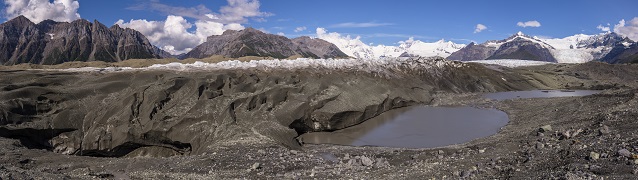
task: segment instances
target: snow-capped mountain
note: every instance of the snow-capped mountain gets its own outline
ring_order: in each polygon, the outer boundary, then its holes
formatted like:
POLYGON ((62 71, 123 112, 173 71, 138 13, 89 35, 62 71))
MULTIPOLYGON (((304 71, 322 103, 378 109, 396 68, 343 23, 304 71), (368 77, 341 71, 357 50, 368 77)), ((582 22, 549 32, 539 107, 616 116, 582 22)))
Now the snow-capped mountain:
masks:
POLYGON ((527 36, 521 32, 519 32, 506 39, 497 41, 491 41, 481 44, 477 44, 473 43, 454 53, 448 57, 448 59, 455 60, 470 61, 474 60, 497 59, 519 59, 539 61, 555 62, 557 61, 553 56, 550 50, 554 48, 549 44, 536 37, 527 36))
POLYGON ((350 56, 359 59, 377 59, 381 57, 399 57, 404 54, 408 54, 414 56, 430 57, 434 56, 447 57, 453 53, 465 47, 465 44, 457 44, 450 41, 446 41, 442 40, 430 43, 410 38, 405 41, 400 41, 398 46, 375 45, 375 46, 366 44, 361 41, 360 37, 352 38, 349 36, 343 36, 337 33, 328 33, 324 28, 318 28, 317 31, 318 38, 325 40, 334 44, 345 53, 350 56))
POLYGON ((594 60, 608 61, 608 56, 612 50, 617 49, 613 52, 620 52, 623 48, 627 48, 636 43, 615 33, 605 33, 594 35, 589 35, 579 34, 563 38, 543 38, 527 36, 521 32, 519 32, 504 40, 496 41, 491 41, 481 44, 476 44, 472 43, 464 48, 452 54, 448 59, 465 61, 493 59, 519 59, 541 61, 564 63, 582 63, 594 60))

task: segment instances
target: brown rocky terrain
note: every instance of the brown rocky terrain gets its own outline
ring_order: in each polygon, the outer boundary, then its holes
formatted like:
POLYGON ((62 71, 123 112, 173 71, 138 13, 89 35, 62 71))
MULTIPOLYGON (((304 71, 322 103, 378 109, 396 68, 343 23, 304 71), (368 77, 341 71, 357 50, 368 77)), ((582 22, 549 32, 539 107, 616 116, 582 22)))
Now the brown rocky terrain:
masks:
POLYGON ((366 71, 355 69, 241 69, 193 72, 148 70, 142 71, 104 72, 100 71, 72 72, 45 70, 5 70, 0 72, 0 177, 4 179, 119 178, 146 179, 217 179, 240 178, 263 179, 390 179, 459 178, 482 179, 491 178, 544 179, 596 178, 631 179, 637 172, 638 137, 633 133, 638 110, 634 108, 638 83, 636 66, 595 63, 565 65, 559 64, 514 69, 429 59, 417 59, 412 62, 390 67, 382 71, 366 71), (498 134, 462 144, 430 149, 416 149, 322 145, 299 145, 295 139, 299 134, 311 131, 331 131, 354 125, 392 109, 420 104, 437 106, 466 105, 481 107, 495 107, 504 111, 510 116, 510 122, 498 134), (605 89, 601 94, 583 97, 495 101, 484 99, 481 95, 486 92, 538 89, 605 89))

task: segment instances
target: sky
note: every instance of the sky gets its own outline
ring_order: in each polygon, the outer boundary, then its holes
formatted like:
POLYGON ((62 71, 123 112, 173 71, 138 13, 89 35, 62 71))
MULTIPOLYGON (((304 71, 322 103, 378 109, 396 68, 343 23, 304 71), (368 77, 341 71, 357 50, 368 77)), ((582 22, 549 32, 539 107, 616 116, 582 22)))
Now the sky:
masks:
POLYGON ((520 1, 506 0, 472 1, 451 0, 439 1, 407 0, 387 1, 373 0, 206 0, 5 0, 2 6, 2 22, 6 21, 19 15, 23 15, 35 22, 50 19, 58 21, 72 21, 80 18, 98 21, 108 26, 116 24, 141 31, 155 45, 174 54, 183 53, 204 42, 208 36, 221 34, 226 30, 239 30, 250 27, 270 33, 292 37, 304 36, 319 37, 318 32, 335 33, 345 38, 356 39, 368 44, 395 45, 399 42, 412 38, 426 42, 434 42, 442 39, 464 44, 471 42, 481 43, 490 40, 504 39, 520 30, 529 35, 547 38, 561 38, 576 34, 595 34, 610 31, 638 40, 638 1, 634 0, 550 0, 520 1))

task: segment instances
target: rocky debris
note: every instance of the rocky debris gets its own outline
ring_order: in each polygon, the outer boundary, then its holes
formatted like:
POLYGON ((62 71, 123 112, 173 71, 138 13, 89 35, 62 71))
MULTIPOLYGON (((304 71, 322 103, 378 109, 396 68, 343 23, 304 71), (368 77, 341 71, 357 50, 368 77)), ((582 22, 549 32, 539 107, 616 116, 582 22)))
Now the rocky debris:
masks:
POLYGON ((550 125, 545 125, 539 128, 539 132, 544 133, 552 131, 552 126, 550 125))
POLYGON ((309 58, 347 58, 348 56, 339 49, 336 45, 320 39, 307 37, 300 37, 291 40, 283 36, 268 34, 252 28, 247 28, 241 31, 229 30, 225 31, 222 35, 215 35, 208 37, 206 42, 196 47, 184 56, 188 58, 206 58, 215 55, 222 55, 220 56, 235 58, 247 56, 272 57, 281 59, 293 56, 297 56, 309 58))
POLYGON ((600 158, 600 154, 595 152, 590 152, 589 158, 592 160, 598 160, 600 158))
POLYGON ((362 156, 360 157, 362 165, 367 166, 372 166, 374 163, 375 162, 371 159, 365 156, 362 156))
POLYGON ((351 158, 349 157, 344 157, 344 160, 347 160, 346 165, 350 167, 374 167, 379 168, 386 167, 390 166, 388 161, 384 158, 372 158, 365 156, 355 156, 351 158))
MULTIPOLYGON (((355 84, 359 83, 367 85, 338 90, 341 98, 355 95, 358 99, 328 103, 323 107, 336 106, 348 101, 358 105, 371 94, 380 94, 376 91, 364 94, 349 94, 358 91, 370 91, 365 87, 388 83, 383 78, 367 79, 367 74, 317 74, 296 72, 296 79, 278 71, 264 73, 220 72, 228 76, 220 76, 217 72, 195 73, 142 72, 101 74, 27 71, 29 72, 0 72, 0 100, 16 99, 0 103, 1 133, 32 133, 37 135, 19 140, 0 137, 0 179, 86 179, 97 178, 91 175, 124 173, 131 179, 280 179, 288 178, 309 179, 456 179, 470 175, 465 179, 514 179, 518 178, 551 179, 574 178, 635 179, 635 159, 618 155, 618 150, 636 151, 638 138, 634 132, 638 125, 634 120, 638 115, 635 105, 637 91, 633 89, 608 90, 600 94, 584 97, 515 100, 502 102, 488 102, 477 100, 481 94, 461 94, 440 92, 442 96, 451 96, 449 100, 435 100, 438 106, 461 102, 500 109, 510 114, 511 122, 496 135, 461 144, 433 149, 416 149, 315 145, 293 148, 296 155, 282 142, 291 141, 298 134, 281 122, 268 119, 295 119, 280 114, 294 115, 308 113, 291 107, 299 107, 289 102, 317 101, 303 95, 330 89, 311 86, 308 82, 329 86, 348 87, 348 83, 342 83, 334 79, 355 84), (112 129, 118 126, 105 126, 112 122, 125 124, 131 131, 130 136, 143 138, 124 140, 153 146, 135 149, 142 158, 106 158, 62 155, 39 149, 26 149, 28 142, 53 142, 34 138, 56 136, 56 144, 66 144, 67 140, 76 141, 84 146, 104 147, 106 153, 119 137, 112 129), (152 157, 162 152, 177 152, 181 146, 174 141, 191 144, 192 153, 160 158, 152 157), (84 126, 79 126, 83 121, 68 121, 87 118, 85 112, 78 110, 76 100, 104 114, 90 115, 84 126), (568 139, 559 140, 562 131, 584 129, 581 133, 568 139), (63 131, 74 124, 78 130, 85 126, 86 137, 63 131), (543 136, 534 136, 540 127, 551 123, 554 129, 543 136), (209 139, 180 140, 186 136, 200 136, 196 133, 208 133, 209 139), (614 131, 608 135, 600 136, 598 131, 603 123, 614 131), (364 156, 374 161, 374 166, 364 166, 360 156, 364 156), (599 160, 588 160, 592 152, 600 153, 599 160), (140 112, 131 118, 130 114, 112 109, 140 112), (260 163, 261 169, 249 171, 254 163, 260 163), (358 157, 361 162, 348 165, 349 160, 358 157), (270 133, 261 130, 270 128, 280 128, 270 133), (276 133, 284 130, 291 131, 290 135, 276 133), (24 159, 34 160, 27 164, 19 164, 24 159), (171 129, 165 134, 146 130, 158 131, 171 129), (375 167, 386 162, 390 164, 381 168, 375 167), (284 88, 286 93, 272 93, 284 88), (41 86, 49 82, 57 86, 41 86), (488 148, 484 153, 476 152, 483 148, 488 148), (189 110, 174 107, 194 107, 189 110), (542 148, 535 148, 537 143, 543 144, 542 148), (228 98, 221 101, 211 100, 217 98, 228 98), (320 155, 328 152, 327 159, 320 155), (236 113, 233 120, 231 108, 236 113), (267 101, 261 105, 261 97, 267 101), (339 162, 331 162, 335 157, 339 162), (58 88, 71 86, 75 88, 58 88)), ((576 67, 587 69, 583 74, 593 71, 631 72, 632 66, 590 65, 550 65, 539 68, 554 71, 555 67, 576 67)), ((400 83, 379 87, 383 93, 398 91, 400 87, 431 83, 425 82, 411 83, 417 79, 391 79, 400 83)), ((619 77, 631 87, 638 87, 635 74, 619 77)), ((463 92, 471 83, 453 89, 463 92)), ((473 77, 464 75, 463 78, 441 79, 441 82, 473 77)), ((603 78, 613 82, 614 78, 590 75, 591 78, 603 78)), ((569 68, 559 68, 570 74, 569 68)), ((136 146, 122 146, 119 148, 133 148, 136 146)))
POLYGON ((628 158, 632 158, 632 154, 633 155, 629 150, 625 149, 620 149, 622 150, 618 150, 618 155, 623 156, 628 158))
MULTIPOLYGON (((325 161, 331 163, 339 163, 340 161, 338 157, 331 153, 323 152, 325 153, 319 153, 319 156, 325 161)), ((345 156, 344 158, 346 158, 345 156)), ((348 156, 347 158, 349 158, 348 156)))
POLYGON ((257 170, 262 168, 262 167, 261 163, 253 163, 255 164, 251 165, 251 170, 257 170))
POLYGON ((137 31, 128 28, 124 29, 116 25, 109 28, 97 21, 92 22, 82 19, 76 20, 70 23, 64 22, 55 22, 50 20, 46 20, 36 24, 32 22, 24 16, 19 16, 0 25, 0 60, 0 64, 7 65, 12 65, 24 63, 41 64, 50 65, 73 61, 99 61, 114 62, 132 59, 163 58, 167 53, 152 45, 144 35, 137 31))
POLYGON ((610 134, 611 131, 610 130, 608 126, 607 125, 603 125, 599 130, 599 134, 601 135, 605 135, 610 134))
POLYGON ((572 133, 571 136, 571 137, 575 137, 579 135, 579 134, 583 132, 583 129, 578 129, 572 133))

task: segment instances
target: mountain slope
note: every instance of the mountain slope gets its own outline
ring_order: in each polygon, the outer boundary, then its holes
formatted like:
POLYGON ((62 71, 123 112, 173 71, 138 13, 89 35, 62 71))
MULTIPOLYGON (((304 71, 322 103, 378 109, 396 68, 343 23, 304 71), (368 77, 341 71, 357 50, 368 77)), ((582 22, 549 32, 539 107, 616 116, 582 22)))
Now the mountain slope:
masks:
POLYGON ((552 62, 556 62, 556 59, 552 55, 550 50, 555 48, 537 38, 528 36, 520 32, 504 40, 496 41, 491 41, 481 44, 473 44, 451 54, 447 59, 456 60, 469 61, 474 60, 497 59, 519 59, 552 62))
POLYGON ((349 57, 332 44, 322 40, 305 37, 296 38, 291 40, 283 36, 267 34, 252 28, 247 28, 241 31, 227 30, 221 35, 215 35, 208 37, 206 42, 196 47, 184 56, 188 58, 205 58, 214 55, 220 55, 227 57, 236 58, 246 56, 252 56, 286 58, 297 55, 304 57, 319 58, 326 58, 349 57))
POLYGON ((0 64, 10 65, 23 63, 44 64, 58 64, 70 61, 102 61, 113 62, 131 59, 162 58, 166 53, 154 46, 150 44, 146 37, 137 31, 130 29, 123 29, 116 25, 110 28, 108 28, 96 20, 92 23, 82 19, 71 22, 58 22, 46 20, 36 24, 32 22, 22 15, 0 25, 0 64))
POLYGON ((638 43, 636 43, 630 44, 626 43, 621 46, 618 46, 612 49, 606 56, 601 59, 601 61, 610 63, 614 64, 621 63, 638 63, 638 43))

